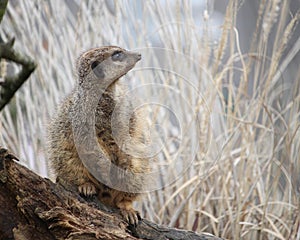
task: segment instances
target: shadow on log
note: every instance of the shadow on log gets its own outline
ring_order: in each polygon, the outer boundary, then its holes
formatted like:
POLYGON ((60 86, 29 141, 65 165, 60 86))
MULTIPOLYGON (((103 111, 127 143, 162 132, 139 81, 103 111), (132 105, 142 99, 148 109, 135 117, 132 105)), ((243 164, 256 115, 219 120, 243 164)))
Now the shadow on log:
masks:
POLYGON ((21 240, 42 239, 46 240, 51 239, 82 239, 86 240, 99 239, 157 239, 161 240, 174 239, 197 239, 206 240, 221 239, 212 235, 203 233, 199 234, 190 231, 186 231, 157 225, 147 220, 142 219, 137 226, 131 226, 123 221, 117 210, 113 209, 109 209, 100 203, 95 203, 93 198, 89 201, 82 198, 74 191, 67 191, 63 187, 37 175, 25 167, 16 162, 17 158, 7 150, 0 147, 0 239, 14 239, 21 240))

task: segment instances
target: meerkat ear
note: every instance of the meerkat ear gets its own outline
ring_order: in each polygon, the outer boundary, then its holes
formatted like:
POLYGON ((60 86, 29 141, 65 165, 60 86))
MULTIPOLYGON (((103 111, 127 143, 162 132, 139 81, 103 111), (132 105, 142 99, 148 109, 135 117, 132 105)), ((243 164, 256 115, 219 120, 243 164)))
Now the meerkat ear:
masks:
POLYGON ((99 61, 94 61, 91 65, 91 67, 93 71, 96 76, 97 77, 101 79, 103 79, 105 76, 104 72, 102 68, 102 66, 101 66, 99 61))

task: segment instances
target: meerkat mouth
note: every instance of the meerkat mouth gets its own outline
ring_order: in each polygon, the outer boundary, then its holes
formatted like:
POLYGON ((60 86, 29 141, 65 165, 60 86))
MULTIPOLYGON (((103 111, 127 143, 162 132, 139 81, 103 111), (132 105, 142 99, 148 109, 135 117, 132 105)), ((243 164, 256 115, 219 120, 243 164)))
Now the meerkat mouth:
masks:
POLYGON ((127 67, 129 68, 125 70, 127 71, 114 80, 113 81, 109 86, 109 87, 113 85, 118 82, 120 78, 121 78, 125 75, 131 70, 133 69, 136 64, 141 58, 141 56, 139 56, 139 58, 137 62, 132 65, 133 66, 127 67))

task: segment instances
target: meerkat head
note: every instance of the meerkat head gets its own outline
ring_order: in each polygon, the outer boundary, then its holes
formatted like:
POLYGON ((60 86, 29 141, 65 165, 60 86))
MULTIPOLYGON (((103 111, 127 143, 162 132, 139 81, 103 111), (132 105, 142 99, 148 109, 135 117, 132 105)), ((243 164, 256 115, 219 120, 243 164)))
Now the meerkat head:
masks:
POLYGON ((133 52, 128 51, 124 49, 114 46, 108 46, 104 47, 94 48, 83 53, 79 58, 77 62, 77 69, 79 77, 79 84, 83 84, 87 81, 98 82, 102 83, 107 86, 112 84, 122 76, 124 75, 135 66, 135 65, 141 58, 141 54, 133 52))

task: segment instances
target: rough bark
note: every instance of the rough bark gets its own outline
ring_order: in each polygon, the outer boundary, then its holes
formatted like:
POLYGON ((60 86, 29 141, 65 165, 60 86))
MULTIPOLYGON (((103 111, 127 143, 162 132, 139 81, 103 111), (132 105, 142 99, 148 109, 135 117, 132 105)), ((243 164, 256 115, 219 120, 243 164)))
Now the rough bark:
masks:
POLYGON ((123 221, 117 210, 113 209, 109 209, 99 203, 95 203, 93 199, 87 200, 80 197, 75 191, 67 190, 63 187, 37 175, 25 167, 16 162, 17 158, 7 150, 0 147, 0 239, 18 239, 22 240, 33 239, 83 239, 87 240, 98 239, 167 239, 199 239, 204 240, 221 239, 209 234, 198 234, 190 231, 186 231, 157 225, 142 218, 137 226, 131 226, 123 221))

